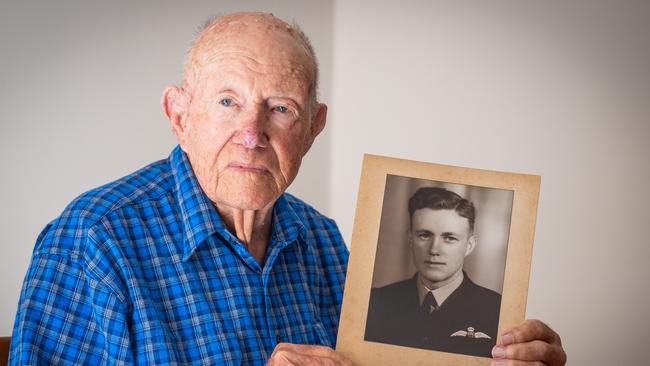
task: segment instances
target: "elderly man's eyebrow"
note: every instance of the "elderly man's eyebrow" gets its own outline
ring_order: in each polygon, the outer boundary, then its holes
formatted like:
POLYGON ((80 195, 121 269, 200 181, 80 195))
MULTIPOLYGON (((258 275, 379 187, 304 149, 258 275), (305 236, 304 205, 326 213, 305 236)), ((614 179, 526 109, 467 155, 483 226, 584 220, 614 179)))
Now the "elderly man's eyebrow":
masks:
POLYGON ((281 100, 286 101, 298 107, 302 108, 304 106, 299 101, 294 95, 280 94, 273 94, 268 96, 266 99, 269 100, 281 100))
POLYGON ((227 87, 223 87, 221 88, 215 89, 215 93, 218 94, 237 94, 237 92, 233 89, 235 88, 227 87))

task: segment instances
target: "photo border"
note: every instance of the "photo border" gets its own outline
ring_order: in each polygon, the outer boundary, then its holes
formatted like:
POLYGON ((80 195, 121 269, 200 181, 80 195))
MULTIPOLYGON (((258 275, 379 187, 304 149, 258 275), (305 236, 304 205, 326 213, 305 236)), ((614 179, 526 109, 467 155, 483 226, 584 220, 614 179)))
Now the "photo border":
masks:
POLYGON ((459 184, 510 190, 514 191, 498 331, 524 321, 537 210, 541 176, 501 172, 422 162, 365 154, 363 161, 351 246, 336 349, 356 365, 423 365, 435 360, 437 366, 466 365, 490 365, 490 358, 472 356, 372 342, 364 340, 369 301, 387 174, 459 184))

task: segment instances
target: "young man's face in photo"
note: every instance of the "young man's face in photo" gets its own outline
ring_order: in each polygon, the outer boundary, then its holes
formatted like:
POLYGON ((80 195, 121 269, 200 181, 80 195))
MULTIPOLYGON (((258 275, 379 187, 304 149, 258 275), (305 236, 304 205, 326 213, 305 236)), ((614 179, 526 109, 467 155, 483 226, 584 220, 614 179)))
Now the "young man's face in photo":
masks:
POLYGON ((411 228, 409 234, 409 243, 412 250, 413 259, 421 280, 430 288, 439 288, 451 282, 461 274, 465 257, 472 252, 476 244, 476 238, 470 231, 469 220, 459 215, 456 211, 448 209, 437 210, 426 208, 415 210, 411 219, 411 228))

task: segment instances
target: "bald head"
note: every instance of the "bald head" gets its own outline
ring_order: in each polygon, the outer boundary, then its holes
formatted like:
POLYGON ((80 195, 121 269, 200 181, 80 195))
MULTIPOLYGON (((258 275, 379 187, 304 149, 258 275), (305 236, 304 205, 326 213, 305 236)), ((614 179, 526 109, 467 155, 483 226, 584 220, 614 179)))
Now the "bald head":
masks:
POLYGON ((318 66, 315 54, 308 38, 297 25, 290 25, 269 13, 243 12, 212 18, 199 31, 191 46, 186 58, 183 76, 183 85, 184 89, 191 92, 200 82, 202 72, 212 63, 216 62, 223 53, 240 53, 253 54, 262 59, 271 59, 283 61, 292 74, 303 79, 308 85, 311 109, 315 110, 317 106, 318 66))

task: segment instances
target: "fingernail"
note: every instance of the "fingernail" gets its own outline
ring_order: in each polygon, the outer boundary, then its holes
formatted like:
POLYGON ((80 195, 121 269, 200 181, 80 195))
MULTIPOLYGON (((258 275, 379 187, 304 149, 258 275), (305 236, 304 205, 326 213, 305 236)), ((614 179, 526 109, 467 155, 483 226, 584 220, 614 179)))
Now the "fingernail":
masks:
POLYGON ((500 358, 505 358, 506 355, 505 348, 497 346, 493 347, 491 354, 492 353, 493 358, 502 359, 500 358))
POLYGON ((508 333, 506 334, 504 334, 501 339, 502 343, 502 345, 508 345, 514 343, 514 338, 512 334, 508 333))
POLYGON ((498 361, 492 361, 491 366, 507 366, 507 362, 502 360, 498 361))

